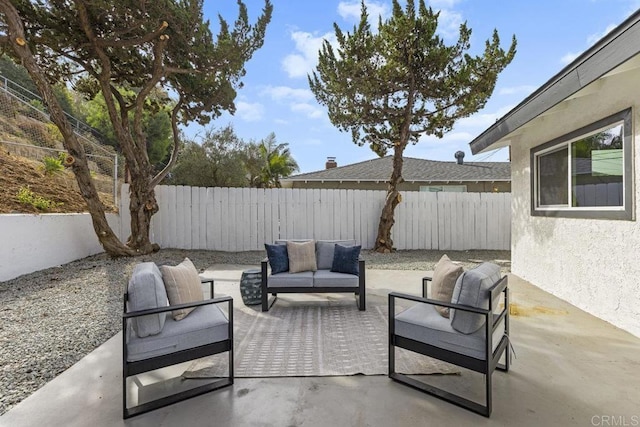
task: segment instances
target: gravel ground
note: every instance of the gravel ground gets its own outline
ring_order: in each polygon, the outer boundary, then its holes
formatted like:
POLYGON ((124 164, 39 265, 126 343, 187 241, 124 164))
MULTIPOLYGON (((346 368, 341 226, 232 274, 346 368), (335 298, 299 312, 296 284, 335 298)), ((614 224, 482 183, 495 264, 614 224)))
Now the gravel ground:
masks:
MULTIPOLYGON (((216 263, 256 265, 265 257, 265 251, 239 252, 191 251, 171 249, 136 258, 112 259, 104 253, 60 266, 40 271, 0 283, 0 364, 2 371, 0 377, 0 416, 4 413, 106 341, 121 329, 122 295, 133 267, 138 262, 153 261, 159 264, 176 264, 188 256, 201 271, 216 263)), ((383 254, 363 250, 362 257, 366 260, 368 269, 433 270, 443 251, 414 250, 383 254)), ((467 269, 483 261, 493 261, 503 266, 503 271, 509 271, 510 251, 446 251, 450 258, 461 263, 467 269)))

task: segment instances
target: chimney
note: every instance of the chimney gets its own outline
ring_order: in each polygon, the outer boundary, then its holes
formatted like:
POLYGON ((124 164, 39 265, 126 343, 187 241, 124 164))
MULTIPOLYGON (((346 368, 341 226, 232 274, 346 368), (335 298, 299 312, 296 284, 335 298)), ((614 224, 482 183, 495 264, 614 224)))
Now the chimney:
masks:
POLYGON ((326 169, 336 168, 337 166, 336 158, 334 157, 327 157, 327 160, 325 166, 326 169))
POLYGON ((457 151, 454 155, 454 156, 457 160, 457 163, 461 165, 463 164, 463 159, 465 155, 466 154, 462 151, 457 151))

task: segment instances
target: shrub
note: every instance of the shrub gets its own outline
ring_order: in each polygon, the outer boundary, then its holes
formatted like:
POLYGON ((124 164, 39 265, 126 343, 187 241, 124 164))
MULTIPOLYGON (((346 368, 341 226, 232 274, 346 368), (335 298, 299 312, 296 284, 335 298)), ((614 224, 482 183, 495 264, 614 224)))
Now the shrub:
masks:
POLYGON ((56 203, 56 202, 34 194, 32 190, 28 186, 24 187, 24 186, 19 189, 17 196, 19 202, 28 205, 32 206, 39 210, 46 211, 56 207, 62 205, 62 203, 56 203))
POLYGON ((59 153, 62 154, 57 157, 44 156, 42 160, 44 166, 44 170, 46 175, 52 175, 59 172, 63 170, 64 168, 62 161, 64 160, 64 153, 59 153))

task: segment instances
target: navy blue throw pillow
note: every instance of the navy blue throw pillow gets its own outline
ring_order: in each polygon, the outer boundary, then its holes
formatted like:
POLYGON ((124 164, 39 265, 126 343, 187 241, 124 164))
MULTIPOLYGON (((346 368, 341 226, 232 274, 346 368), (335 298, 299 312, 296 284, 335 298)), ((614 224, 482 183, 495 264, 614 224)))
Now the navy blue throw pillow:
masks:
POLYGON ((330 271, 349 274, 358 275, 359 271, 359 266, 358 262, 361 249, 361 245, 353 246, 344 246, 337 244, 335 245, 334 256, 332 266, 330 271))
POLYGON ((271 274, 275 274, 289 271, 289 265, 288 254, 286 245, 270 244, 265 244, 265 248, 267 252, 269 263, 271 267, 271 274))

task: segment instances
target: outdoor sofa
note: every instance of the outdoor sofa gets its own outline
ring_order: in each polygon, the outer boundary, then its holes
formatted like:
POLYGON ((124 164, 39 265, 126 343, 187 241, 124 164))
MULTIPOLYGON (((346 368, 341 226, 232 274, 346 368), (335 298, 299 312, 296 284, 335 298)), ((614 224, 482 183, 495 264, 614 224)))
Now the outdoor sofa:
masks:
POLYGON ((267 311, 275 303, 278 293, 352 293, 356 296, 358 309, 362 311, 366 309, 365 268, 365 261, 359 257, 361 246, 356 244, 356 240, 320 240, 306 239, 304 240, 276 240, 273 245, 265 244, 268 257, 261 262, 261 285, 262 311, 267 311), (269 293, 275 297, 269 303, 269 293))

